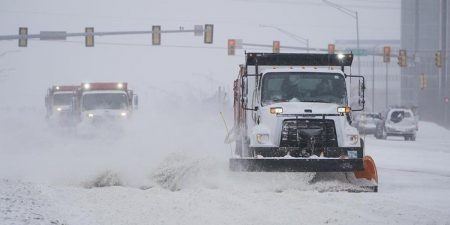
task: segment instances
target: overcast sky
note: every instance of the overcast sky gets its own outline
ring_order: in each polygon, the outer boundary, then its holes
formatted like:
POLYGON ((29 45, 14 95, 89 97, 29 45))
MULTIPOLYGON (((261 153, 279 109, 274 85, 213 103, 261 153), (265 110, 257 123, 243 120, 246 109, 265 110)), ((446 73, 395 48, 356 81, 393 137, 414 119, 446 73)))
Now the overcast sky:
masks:
MULTIPOLYGON (((31 34, 47 31, 83 32, 85 27, 92 26, 97 32, 108 31, 150 30, 152 25, 161 25, 163 29, 192 29, 195 24, 214 24, 214 44, 205 46, 202 37, 196 37, 192 34, 163 34, 161 47, 151 46, 151 37, 146 35, 106 37, 96 37, 96 47, 88 49, 84 47, 84 38, 70 38, 65 42, 54 42, 30 40, 27 48, 17 48, 17 41, 0 41, 0 53, 11 52, 1 56, 0 67, 1 102, 7 103, 27 102, 31 97, 38 107, 42 105, 43 96, 47 87, 53 84, 79 83, 83 81, 105 81, 120 80, 130 82, 130 86, 148 95, 152 95, 160 89, 171 92, 192 86, 201 86, 206 93, 220 84, 231 88, 232 80, 236 77, 238 64, 243 63, 243 50, 236 50, 236 56, 227 56, 226 45, 229 38, 241 39, 246 43, 271 44, 273 40, 281 40, 281 45, 298 46, 306 46, 304 41, 293 39, 293 35, 309 40, 310 46, 316 48, 326 48, 327 44, 339 40, 356 39, 356 19, 320 1, 304 0, 173 0, 158 1, 138 0, 131 1, 105 0, 82 0, 72 1, 50 0, 1 0, 0 5, 0 35, 17 34, 20 26, 28 27, 31 34), (13 101, 4 95, 19 85, 26 89, 13 101), (284 30, 292 35, 288 35, 273 28, 264 28, 259 25, 270 25, 284 30), (174 84, 179 87, 168 87, 174 84)), ((359 20, 360 39, 400 39, 400 1, 378 0, 369 1, 345 0, 335 0, 334 3, 358 12, 359 20)), ((246 48, 247 51, 271 51, 271 49, 246 48)))

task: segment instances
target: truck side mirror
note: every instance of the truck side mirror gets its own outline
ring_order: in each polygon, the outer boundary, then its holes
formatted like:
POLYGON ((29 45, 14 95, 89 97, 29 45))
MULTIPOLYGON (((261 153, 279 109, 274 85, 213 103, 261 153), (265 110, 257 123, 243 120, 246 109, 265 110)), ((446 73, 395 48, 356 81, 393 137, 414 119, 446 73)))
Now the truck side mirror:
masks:
MULTIPOLYGON (((358 95, 356 100, 356 95, 353 99, 353 103, 358 105, 360 107, 358 108, 352 108, 352 111, 363 111, 365 107, 365 91, 366 87, 365 84, 365 80, 363 76, 359 75, 347 75, 347 77, 353 78, 357 78, 358 80, 357 87, 358 95)), ((350 85, 350 92, 352 88, 350 85)))

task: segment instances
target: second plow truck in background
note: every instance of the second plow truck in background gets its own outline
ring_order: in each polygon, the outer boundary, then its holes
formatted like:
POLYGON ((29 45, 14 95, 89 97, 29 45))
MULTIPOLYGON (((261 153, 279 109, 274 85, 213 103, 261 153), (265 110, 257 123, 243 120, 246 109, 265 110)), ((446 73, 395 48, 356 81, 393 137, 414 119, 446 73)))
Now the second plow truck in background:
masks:
POLYGON ((79 119, 81 126, 96 126, 96 127, 113 124, 120 123, 120 121, 126 120, 132 115, 133 108, 137 108, 138 100, 137 96, 132 92, 134 91, 128 89, 128 84, 124 82, 98 82, 96 83, 82 83, 79 89, 77 90, 74 103, 75 107, 75 113, 79 119))
POLYGON ((68 126, 73 124, 72 109, 72 102, 75 91, 80 87, 76 85, 55 85, 48 89, 45 99, 46 113, 46 118, 49 122, 54 123, 60 125, 68 126))
POLYGON ((365 156, 363 142, 356 128, 351 126, 351 110, 349 100, 347 78, 353 78, 353 83, 359 86, 357 99, 360 109, 352 109, 356 111, 364 109, 364 77, 345 74, 345 68, 350 68, 353 58, 353 54, 305 54, 283 53, 246 53, 246 60, 245 65, 241 65, 238 78, 234 82, 234 127, 227 137, 227 142, 236 142, 234 154, 230 159, 230 169, 234 171, 265 172, 348 172, 354 173, 356 182, 364 180, 364 186, 369 191, 377 191, 377 185, 378 179, 375 164, 370 156, 365 156))

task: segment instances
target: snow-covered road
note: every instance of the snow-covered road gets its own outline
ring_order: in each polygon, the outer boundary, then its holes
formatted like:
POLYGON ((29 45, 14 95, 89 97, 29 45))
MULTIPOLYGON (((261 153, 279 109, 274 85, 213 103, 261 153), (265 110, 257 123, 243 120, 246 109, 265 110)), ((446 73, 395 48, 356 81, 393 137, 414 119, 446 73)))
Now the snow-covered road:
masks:
POLYGON ((222 121, 217 117, 195 117, 182 124, 147 115, 143 124, 141 115, 136 117, 141 122, 132 125, 124 138, 111 138, 107 137, 84 139, 75 137, 69 132, 54 132, 42 122, 36 122, 31 115, 28 120, 2 119, 0 162, 0 224, 98 224, 102 225, 121 224, 450 224, 450 132, 434 124, 421 121, 417 141, 413 142, 395 138, 380 141, 370 136, 366 136, 366 150, 376 161, 379 174, 379 193, 322 192, 326 188, 343 185, 337 181, 325 181, 309 184, 314 174, 300 173, 232 173, 227 170, 228 146, 223 144, 224 130, 222 121), (94 187, 118 183, 122 186, 94 187), (185 128, 173 129, 176 123, 185 128))

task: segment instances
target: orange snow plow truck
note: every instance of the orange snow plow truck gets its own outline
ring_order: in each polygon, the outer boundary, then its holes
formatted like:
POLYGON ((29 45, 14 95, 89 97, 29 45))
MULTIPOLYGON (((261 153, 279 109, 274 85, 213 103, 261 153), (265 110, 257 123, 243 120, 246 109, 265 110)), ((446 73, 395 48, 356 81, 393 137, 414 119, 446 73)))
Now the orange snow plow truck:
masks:
POLYGON ((352 175, 358 186, 367 190, 376 192, 378 188, 378 176, 374 160, 369 156, 365 155, 364 142, 357 129, 351 126, 351 112, 364 110, 364 76, 346 74, 346 70, 350 71, 353 58, 353 54, 312 54, 282 53, 246 53, 245 65, 241 65, 238 77, 234 82, 234 128, 227 134, 226 142, 236 144, 229 162, 231 171, 261 172, 314 172, 318 173, 339 172, 352 175), (358 85, 358 93, 351 97, 349 92, 352 78, 354 86, 358 85), (350 108, 350 102, 356 102, 357 108, 350 108))

